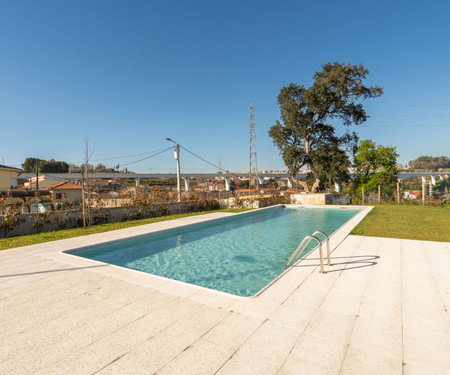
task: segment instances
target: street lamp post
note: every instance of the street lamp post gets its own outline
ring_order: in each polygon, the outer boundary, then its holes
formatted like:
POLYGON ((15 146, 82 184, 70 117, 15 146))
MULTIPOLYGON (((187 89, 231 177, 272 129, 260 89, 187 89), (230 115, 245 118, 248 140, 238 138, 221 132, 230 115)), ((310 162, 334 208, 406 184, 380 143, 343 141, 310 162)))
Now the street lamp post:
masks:
POLYGON ((175 144, 175 148, 174 157, 176 159, 177 163, 177 184, 178 198, 178 202, 181 202, 181 183, 180 170, 179 151, 179 147, 178 143, 169 138, 167 138, 165 139, 172 142, 175 144))

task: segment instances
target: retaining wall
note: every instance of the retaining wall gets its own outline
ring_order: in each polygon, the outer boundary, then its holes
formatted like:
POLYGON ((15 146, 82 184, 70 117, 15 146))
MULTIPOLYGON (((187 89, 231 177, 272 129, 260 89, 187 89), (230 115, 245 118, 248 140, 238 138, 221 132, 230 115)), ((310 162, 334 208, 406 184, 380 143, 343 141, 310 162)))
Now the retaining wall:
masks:
MULTIPOLYGON (((112 222, 117 222, 170 215, 191 212, 196 212, 215 208, 205 208, 202 204, 195 202, 184 202, 180 203, 169 203, 155 204, 150 206, 126 207, 96 208, 92 210, 92 223, 96 224, 112 222)), ((64 211, 60 211, 40 213, 28 213, 19 215, 19 222, 14 229, 5 233, 5 231, 0 231, 0 238, 16 236, 79 227, 83 226, 83 221, 82 210, 75 210, 70 212, 64 211)), ((0 216, 0 222, 3 222, 2 218, 0 216)))
POLYGON ((333 195, 330 193, 317 193, 313 194, 292 194, 291 197, 291 203, 293 204, 314 205, 318 205, 333 204, 333 195))

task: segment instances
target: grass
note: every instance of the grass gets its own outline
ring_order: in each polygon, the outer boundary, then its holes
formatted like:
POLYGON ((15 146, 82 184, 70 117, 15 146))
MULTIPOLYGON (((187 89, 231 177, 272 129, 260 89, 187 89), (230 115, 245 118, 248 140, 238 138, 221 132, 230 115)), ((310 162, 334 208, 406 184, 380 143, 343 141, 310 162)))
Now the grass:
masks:
POLYGON ((122 222, 102 224, 83 228, 77 228, 26 235, 0 239, 0 250, 36 244, 81 236, 137 226, 142 225, 192 216, 215 212, 232 212, 234 213, 246 211, 249 209, 223 209, 212 211, 196 212, 181 214, 152 218, 122 222))
POLYGON ((432 241, 450 242, 450 207, 446 206, 418 206, 402 205, 381 205, 374 207, 364 220, 355 227, 351 233, 353 235, 357 235, 406 239, 432 241))

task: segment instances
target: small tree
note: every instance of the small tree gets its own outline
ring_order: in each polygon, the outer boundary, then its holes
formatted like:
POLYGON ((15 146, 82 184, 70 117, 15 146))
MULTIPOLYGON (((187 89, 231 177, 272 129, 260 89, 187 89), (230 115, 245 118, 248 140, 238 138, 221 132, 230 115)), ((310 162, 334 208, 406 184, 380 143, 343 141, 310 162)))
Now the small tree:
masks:
POLYGON ((360 188, 364 187, 366 191, 372 191, 376 189, 378 185, 382 185, 385 191, 392 190, 397 181, 399 172, 396 160, 398 156, 395 147, 385 147, 380 145, 376 145, 372 140, 364 140, 355 148, 354 159, 354 166, 356 170, 356 174, 352 189, 352 195, 357 195, 360 188))
POLYGON ((314 82, 309 88, 293 83, 281 89, 278 98, 282 124, 278 121, 270 128, 269 133, 279 150, 293 180, 303 186, 306 191, 315 192, 320 188, 323 178, 318 172, 318 168, 321 158, 317 155, 318 151, 328 147, 337 147, 342 150, 341 146, 347 140, 354 139, 355 135, 351 136, 337 137, 333 126, 327 122, 331 120, 341 120, 344 125, 360 125, 369 117, 361 104, 357 103, 358 99, 374 98, 382 95, 382 88, 365 86, 362 82, 370 72, 362 64, 356 65, 344 64, 336 62, 323 65, 323 70, 314 74, 314 82), (303 166, 308 166, 313 177, 311 183, 296 180, 296 175, 303 166))
POLYGON ((8 200, 12 197, 10 191, 6 194, 0 194, 0 237, 7 237, 8 233, 14 230, 19 223, 20 225, 21 204, 16 201, 8 205, 8 200))

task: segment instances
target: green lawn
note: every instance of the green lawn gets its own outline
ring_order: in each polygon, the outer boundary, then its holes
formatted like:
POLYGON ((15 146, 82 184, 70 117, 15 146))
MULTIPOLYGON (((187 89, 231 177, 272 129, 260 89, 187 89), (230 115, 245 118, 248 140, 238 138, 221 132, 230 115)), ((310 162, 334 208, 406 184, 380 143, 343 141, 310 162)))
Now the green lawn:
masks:
POLYGON ((382 205, 374 207, 364 220, 354 228, 351 234, 369 236, 433 241, 450 242, 450 207, 428 206, 392 205, 382 205))
POLYGON ((213 212, 240 212, 249 210, 247 209, 225 209, 223 210, 209 211, 188 213, 138 220, 114 223, 103 224, 84 228, 78 228, 34 234, 8 238, 4 238, 0 239, 0 250, 11 248, 24 246, 58 240, 76 237, 91 234, 110 231, 125 228, 180 218, 191 216, 200 215, 213 212))

